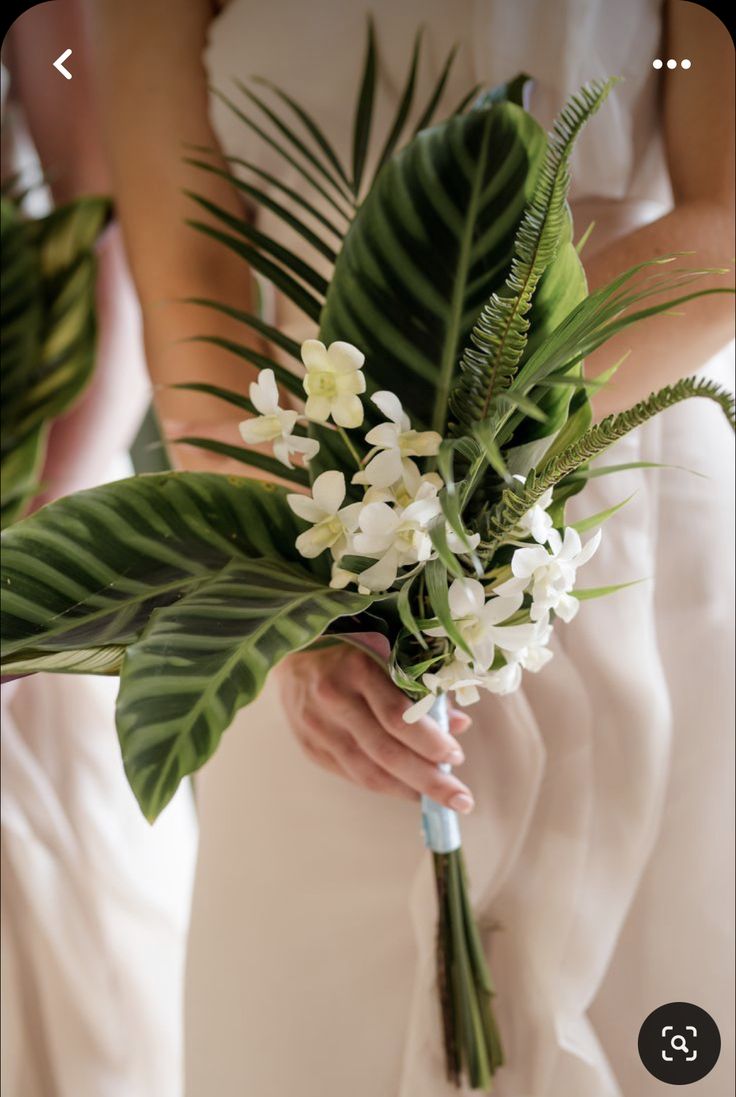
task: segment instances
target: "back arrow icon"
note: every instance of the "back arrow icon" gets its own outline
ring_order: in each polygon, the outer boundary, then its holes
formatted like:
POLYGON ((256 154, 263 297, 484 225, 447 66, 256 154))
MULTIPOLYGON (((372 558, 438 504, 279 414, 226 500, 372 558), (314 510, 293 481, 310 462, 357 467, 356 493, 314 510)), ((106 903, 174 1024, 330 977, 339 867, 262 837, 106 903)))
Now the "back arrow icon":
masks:
POLYGON ((72 74, 65 68, 63 63, 72 55, 72 49, 67 49, 53 62, 53 66, 63 75, 65 79, 70 80, 72 79, 72 74))

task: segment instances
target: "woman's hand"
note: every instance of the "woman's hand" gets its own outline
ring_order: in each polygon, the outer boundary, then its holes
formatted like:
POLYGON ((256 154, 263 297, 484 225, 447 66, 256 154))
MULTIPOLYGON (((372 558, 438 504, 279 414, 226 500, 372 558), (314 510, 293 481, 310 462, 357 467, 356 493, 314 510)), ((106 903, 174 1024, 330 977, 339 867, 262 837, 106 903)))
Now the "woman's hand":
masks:
MULTIPOLYGON (((367 789, 416 800, 421 792, 465 815, 475 806, 470 791, 456 776, 439 772, 438 763, 461 764, 465 757, 459 745, 443 733, 435 721, 426 718, 409 725, 401 717, 411 702, 401 693, 373 658, 349 645, 341 644, 325 650, 293 654, 277 667, 276 675, 290 724, 307 756, 324 768, 367 789)), ((466 730, 471 721, 465 714, 451 711, 450 725, 453 735, 466 730)))

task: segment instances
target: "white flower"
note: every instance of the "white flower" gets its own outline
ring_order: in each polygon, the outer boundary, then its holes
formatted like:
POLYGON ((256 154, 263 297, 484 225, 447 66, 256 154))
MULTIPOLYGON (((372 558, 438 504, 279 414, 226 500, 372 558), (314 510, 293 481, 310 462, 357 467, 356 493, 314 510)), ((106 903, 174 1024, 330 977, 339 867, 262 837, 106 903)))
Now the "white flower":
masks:
POLYGON ((330 587, 334 589, 343 589, 351 583, 359 581, 359 575, 342 568, 337 562, 333 562, 331 572, 330 587))
POLYGON ((385 488, 398 482, 406 471, 404 462, 414 456, 432 456, 438 452, 442 439, 438 433, 433 431, 418 432, 411 429, 410 419, 403 411, 401 403, 396 395, 387 391, 373 393, 372 400, 387 417, 389 421, 378 425, 368 432, 365 439, 370 445, 381 450, 368 464, 361 474, 362 482, 378 488, 385 488))
POLYGON ((507 653, 507 661, 536 674, 553 658, 553 651, 547 646, 552 634, 552 626, 549 620, 549 616, 545 615, 537 624, 535 634, 531 642, 526 646, 511 653, 507 653))
MULTIPOLYGON (((511 626, 501 624, 520 609, 524 597, 520 593, 507 597, 493 596, 487 600, 485 589, 477 579, 454 579, 450 587, 448 596, 450 612, 460 634, 471 651, 473 663, 477 670, 487 671, 493 662, 497 645, 503 652, 519 650, 533 642, 536 629, 535 625, 528 623, 511 626)), ((439 626, 424 630, 431 636, 447 636, 444 627, 439 626)), ((459 660, 465 662, 469 661, 468 654, 458 648, 456 655, 459 660)))
POLYGON ((305 413, 309 419, 318 422, 326 422, 331 415, 337 425, 344 428, 358 427, 363 423, 364 411, 359 395, 365 391, 366 383, 361 368, 365 360, 364 355, 354 346, 346 342, 336 341, 327 348, 319 340, 309 339, 302 344, 301 351, 302 359, 307 371, 303 384, 308 397, 305 406, 305 413))
POLYGON ((422 681, 429 692, 403 713, 403 720, 408 723, 414 723, 429 712, 438 694, 452 691, 455 696, 455 702, 463 707, 479 701, 478 686, 482 684, 482 677, 475 674, 467 665, 455 659, 451 662, 444 665, 435 673, 427 672, 422 677, 422 681))
POLYGON ((518 689, 521 683, 522 673, 521 664, 516 662, 510 662, 495 670, 491 670, 481 676, 480 683, 483 688, 492 693, 503 695, 513 692, 518 689))
POLYGON ((481 537, 480 533, 467 534, 467 545, 452 528, 448 522, 446 525, 446 537, 449 550, 458 555, 467 554, 470 550, 474 550, 480 542, 481 537))
POLYGON ((273 371, 269 369, 259 371, 258 381, 250 384, 249 392, 251 401, 260 415, 246 420, 239 424, 240 433, 246 444, 253 445, 265 442, 272 442, 274 455, 284 465, 291 468, 290 453, 301 453, 306 464, 319 451, 319 442, 313 439, 295 436, 291 433, 299 417, 298 411, 279 408, 279 394, 273 371))
MULTIPOLYGON (((435 472, 421 474, 416 462, 410 459, 402 461, 402 475, 396 482, 385 487, 368 486, 362 499, 365 504, 372 502, 384 502, 396 504, 402 507, 408 506, 417 496, 420 490, 426 486, 423 497, 428 497, 428 491, 433 488, 435 496, 444 485, 441 477, 435 472)), ((352 484, 368 484, 364 469, 352 476, 352 484)))
POLYGON ((416 499, 406 508, 392 508, 385 502, 375 502, 362 506, 359 517, 359 531, 353 536, 353 547, 357 554, 379 558, 378 562, 361 573, 360 580, 363 585, 373 591, 388 589, 394 583, 399 568, 408 564, 415 564, 430 559, 433 549, 427 526, 441 513, 440 503, 431 485, 425 485, 420 490, 416 499))
POLYGON ((552 609, 563 621, 571 621, 579 609, 579 601, 569 594, 575 585, 577 569, 590 559, 600 544, 601 534, 600 530, 583 546, 576 530, 568 526, 564 532, 564 541, 556 530, 552 530, 549 536, 549 549, 539 545, 518 549, 514 552, 511 563, 513 578, 496 588, 496 593, 505 596, 530 590, 533 602, 530 613, 532 620, 539 621, 552 609))
MULTIPOLYGON (((548 543, 550 533, 553 529, 553 522, 546 509, 551 505, 553 492, 550 487, 538 500, 522 517, 518 524, 518 528, 531 535, 534 540, 540 544, 548 543)), ((526 482, 524 477, 518 475, 513 477, 523 484, 526 482)))
POLYGON ((301 494, 288 494, 287 503, 298 516, 313 525, 296 538, 296 546, 301 555, 307 558, 314 558, 329 548, 335 560, 339 560, 348 547, 348 536, 356 529, 361 505, 357 503, 342 507, 346 489, 344 476, 340 471, 331 470, 321 474, 313 483, 312 497, 301 494))

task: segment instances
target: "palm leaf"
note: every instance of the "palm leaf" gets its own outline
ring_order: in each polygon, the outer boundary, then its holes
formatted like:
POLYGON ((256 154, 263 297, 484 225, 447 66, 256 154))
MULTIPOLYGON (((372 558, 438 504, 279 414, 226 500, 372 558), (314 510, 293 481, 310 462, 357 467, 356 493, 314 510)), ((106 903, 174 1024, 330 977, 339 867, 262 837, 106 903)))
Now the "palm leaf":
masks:
POLYGON ((311 265, 290 249, 279 243, 272 237, 256 228, 243 218, 235 216, 219 205, 190 191, 183 192, 204 209, 235 232, 242 236, 251 244, 258 248, 260 256, 269 255, 277 261, 291 276, 304 282, 321 297, 326 293, 327 281, 311 265))
POLYGON ((304 394, 303 386, 299 378, 273 359, 263 355, 246 345, 218 336, 202 336, 185 337, 181 342, 198 342, 216 346, 227 351, 260 369, 271 369, 279 383, 291 393, 302 398, 304 394))
POLYGON ((372 19, 369 19, 367 44, 362 77, 353 124, 352 189, 356 199, 360 191, 371 133, 377 63, 374 26, 372 19))
POLYGON ((299 119, 323 153, 346 187, 350 188, 350 181, 345 170, 329 140, 314 119, 300 104, 284 91, 270 81, 257 76, 254 81, 267 87, 283 101, 299 119))
POLYGON ((188 224, 222 243, 241 257, 251 266, 266 277, 310 319, 318 323, 321 310, 321 302, 283 267, 271 261, 257 247, 221 231, 206 223, 189 219, 188 224))
POLYGON ((187 445, 220 455, 239 462, 249 467, 267 472, 273 477, 289 481, 302 487, 307 487, 310 482, 307 470, 297 467, 289 468, 270 455, 262 453, 248 447, 231 444, 205 437, 185 436, 169 440, 172 444, 187 445))
POLYGON ((324 161, 314 154, 274 110, 269 107, 263 99, 239 80, 235 80, 235 84, 245 96, 251 100, 269 119, 276 128, 307 162, 319 172, 322 176, 335 190, 343 200, 352 203, 352 197, 349 187, 342 183, 338 172, 337 178, 324 161))
POLYGON ((383 165, 393 154, 398 144, 413 102, 417 73, 422 33, 421 29, 416 35, 406 82, 405 86, 399 101, 393 122, 382 150, 378 158, 376 173, 383 165))
POLYGON ((304 181, 330 205, 333 210, 346 220, 350 220, 351 212, 333 196, 308 169, 291 155, 288 150, 234 103, 227 95, 217 89, 212 89, 213 94, 223 102, 238 118, 298 173, 304 181))
MULTIPOLYGON (((261 188, 256 187, 240 179, 227 170, 216 165, 196 158, 185 158, 186 163, 224 179, 236 189, 252 198, 258 205, 271 211, 289 228, 295 232, 332 264, 336 258, 336 252, 324 242, 321 236, 314 232, 298 217, 270 196, 261 188)), ((192 192, 187 191, 190 197, 197 198, 192 192)))
POLYGON ((297 362, 301 362, 300 344, 282 333, 279 329, 267 323, 259 316, 210 299, 202 298, 184 298, 183 302, 211 309, 222 313, 252 329, 272 343, 281 348, 297 362))
POLYGON ((457 46, 453 46, 449 52, 425 107, 416 123, 412 136, 414 137, 432 122, 444 90, 457 53, 457 46))

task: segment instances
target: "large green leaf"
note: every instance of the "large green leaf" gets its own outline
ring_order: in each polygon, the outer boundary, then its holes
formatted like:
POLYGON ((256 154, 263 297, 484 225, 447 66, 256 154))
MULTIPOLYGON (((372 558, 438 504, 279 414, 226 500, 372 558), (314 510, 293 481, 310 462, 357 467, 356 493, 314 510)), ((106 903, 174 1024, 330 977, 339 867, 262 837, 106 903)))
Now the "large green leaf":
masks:
MULTIPOLYGON (((547 147, 544 131, 520 106, 509 102, 497 102, 424 131, 385 165, 348 231, 320 317, 323 340, 345 339, 366 352, 369 389, 389 388, 397 393, 417 426, 446 430, 448 400, 460 355, 483 304, 503 284, 509 272, 516 232, 537 180, 547 147)), ((584 294, 584 279, 568 229, 540 284, 528 318, 537 343, 584 294)))
MULTIPOLYGON (((55 652, 70 652, 69 669, 76 669, 79 651, 128 645, 138 638, 155 608, 176 601, 217 574, 232 561, 263 557, 298 565, 303 564, 293 544, 301 528, 286 503, 284 491, 270 484, 205 473, 163 473, 115 482, 58 500, 2 534, 2 613, 3 659, 23 657, 27 667, 36 657, 55 652)), ((321 561, 315 561, 315 575, 323 575, 321 561)), ((62 660, 53 669, 65 670, 62 660)))
POLYGON ((270 669, 288 653, 301 648, 318 638, 335 618, 358 613, 372 600, 353 592, 332 590, 303 569, 286 568, 274 560, 237 561, 181 600, 155 611, 140 640, 129 647, 123 665, 117 711, 117 721, 127 776, 146 816, 152 821, 172 797, 182 777, 198 769, 209 758, 238 709, 250 703, 259 692, 270 669))
POLYGON ((71 405, 91 375, 94 359, 95 329, 94 309, 95 261, 93 246, 108 216, 109 204, 104 198, 88 197, 54 211, 40 220, 25 220, 15 202, 2 198, 2 378, 3 400, 0 412, 2 479, 2 526, 17 518, 38 489, 38 477, 43 461, 48 424, 71 405))

